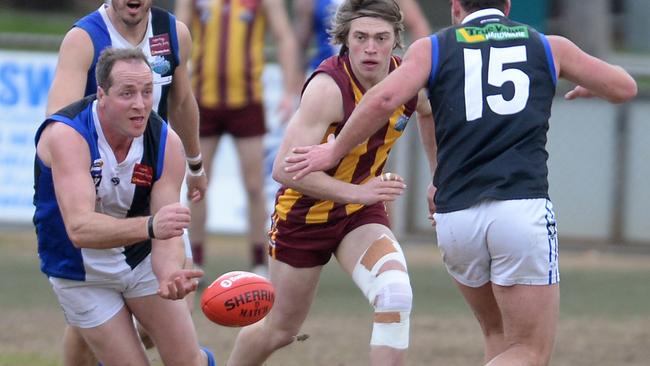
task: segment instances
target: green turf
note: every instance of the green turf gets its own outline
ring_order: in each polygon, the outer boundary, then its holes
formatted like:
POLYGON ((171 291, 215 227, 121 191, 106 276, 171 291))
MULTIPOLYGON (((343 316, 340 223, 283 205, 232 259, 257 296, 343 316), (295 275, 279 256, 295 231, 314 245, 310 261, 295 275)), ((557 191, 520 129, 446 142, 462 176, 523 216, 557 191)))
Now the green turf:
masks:
MULTIPOLYGON (((587 316, 621 317, 650 316, 650 292, 647 287, 650 282, 650 271, 638 270, 606 270, 564 269, 561 273, 561 315, 573 317, 587 316)), ((40 272, 35 251, 25 250, 18 253, 0 256, 0 285, 0 293, 13 296, 0 296, 0 308, 33 308, 58 306, 46 277, 40 272)), ((410 269, 414 296, 414 311, 432 314, 452 315, 465 313, 469 310, 445 270, 439 267, 435 268, 423 265, 411 265, 410 269)), ((331 261, 326 267, 323 273, 313 311, 318 312, 338 312, 344 303, 351 313, 365 313, 368 308, 367 302, 352 282, 348 275, 343 272, 335 261, 331 261)), ((207 280, 212 280, 218 274, 247 267, 243 258, 221 258, 205 268, 207 280)))
POLYGON ((58 303, 51 290, 51 288, 46 276, 40 272, 38 259, 36 253, 36 243, 34 243, 33 250, 24 250, 18 253, 14 251, 8 252, 0 250, 0 279, 0 293, 5 294, 10 294, 10 296, 0 296, 0 308, 5 309, 9 308, 16 309, 50 307, 54 306, 58 307, 58 303))
POLYGON ((39 12, 32 12, 18 11, 10 9, 3 9, 0 13, 0 32, 49 34, 56 35, 64 35, 74 22, 79 18, 79 14, 65 13, 39 12))
POLYGON ((566 270, 561 273, 561 314, 574 317, 587 317, 594 316, 614 318, 622 318, 640 316, 646 317, 650 315, 650 271, 576 270, 566 270))
POLYGON ((0 366, 32 365, 45 366, 56 366, 61 364, 58 360, 47 359, 37 355, 32 354, 18 353, 7 353, 5 354, 0 354, 0 366))

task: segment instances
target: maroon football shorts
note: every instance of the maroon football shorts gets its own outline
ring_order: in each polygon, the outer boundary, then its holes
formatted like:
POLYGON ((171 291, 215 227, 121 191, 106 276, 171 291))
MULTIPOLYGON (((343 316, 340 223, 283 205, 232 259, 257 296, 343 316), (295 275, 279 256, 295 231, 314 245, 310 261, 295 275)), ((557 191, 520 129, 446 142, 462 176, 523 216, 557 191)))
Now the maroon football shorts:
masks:
POLYGON ((269 255, 280 261, 299 268, 308 268, 326 264, 337 249, 340 243, 347 234, 360 226, 368 224, 379 224, 389 227, 389 221, 383 201, 369 206, 365 206, 360 210, 337 221, 320 224, 301 224, 291 223, 280 219, 274 214, 270 236, 269 255))
POLYGON ((200 137, 220 136, 226 133, 230 134, 236 138, 242 138, 260 136, 266 133, 264 110, 263 105, 255 103, 239 108, 209 108, 199 107, 200 117, 200 137))

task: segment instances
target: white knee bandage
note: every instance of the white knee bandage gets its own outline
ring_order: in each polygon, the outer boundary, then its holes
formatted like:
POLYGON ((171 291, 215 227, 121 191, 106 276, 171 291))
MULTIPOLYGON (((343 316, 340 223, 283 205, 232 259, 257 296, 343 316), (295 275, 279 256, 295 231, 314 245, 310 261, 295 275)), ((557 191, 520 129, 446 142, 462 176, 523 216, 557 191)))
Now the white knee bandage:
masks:
POLYGON ((382 235, 379 239, 372 244, 361 257, 354 268, 352 276, 355 282, 375 309, 375 318, 370 345, 377 346, 386 346, 398 349, 404 349, 408 347, 409 339, 409 319, 412 303, 412 293, 404 255, 399 245, 386 235, 382 235), (400 269, 390 269, 381 271, 383 266, 389 262, 393 267, 400 267, 400 269))

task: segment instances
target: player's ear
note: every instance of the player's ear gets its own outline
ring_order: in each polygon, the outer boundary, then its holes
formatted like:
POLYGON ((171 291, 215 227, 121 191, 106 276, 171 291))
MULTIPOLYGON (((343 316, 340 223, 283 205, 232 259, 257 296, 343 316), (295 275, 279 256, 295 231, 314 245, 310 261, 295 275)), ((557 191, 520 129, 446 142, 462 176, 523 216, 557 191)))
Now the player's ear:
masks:
POLYGON ((509 14, 511 9, 511 2, 510 0, 506 0, 505 2, 504 9, 504 14, 506 17, 510 15, 509 14))
POLYGON ((106 94, 107 94, 102 87, 98 86, 97 87, 97 91, 96 95, 98 102, 100 102, 101 103, 106 94))
POLYGON ((463 10, 460 4, 459 0, 450 0, 450 8, 452 24, 455 24, 459 23, 462 19, 461 11, 463 10))

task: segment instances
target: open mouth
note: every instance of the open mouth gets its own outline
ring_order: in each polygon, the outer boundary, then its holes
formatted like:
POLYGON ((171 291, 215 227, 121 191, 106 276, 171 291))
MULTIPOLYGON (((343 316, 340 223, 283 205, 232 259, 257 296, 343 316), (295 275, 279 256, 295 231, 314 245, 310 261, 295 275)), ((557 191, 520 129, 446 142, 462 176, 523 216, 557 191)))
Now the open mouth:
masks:
POLYGON ((143 124, 145 121, 144 117, 140 116, 136 116, 138 117, 131 117, 130 119, 134 124, 139 125, 143 124))
POLYGON ((131 1, 126 4, 129 9, 136 10, 140 8, 141 6, 141 2, 139 1, 131 1))

